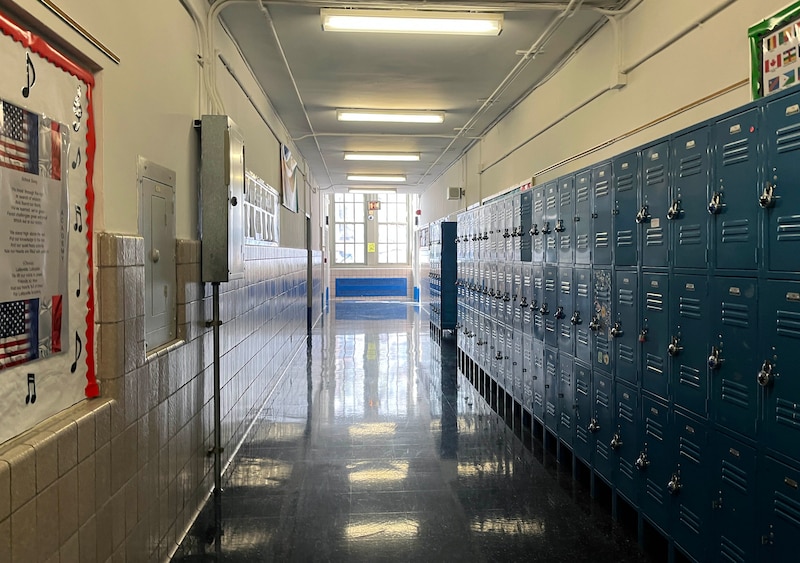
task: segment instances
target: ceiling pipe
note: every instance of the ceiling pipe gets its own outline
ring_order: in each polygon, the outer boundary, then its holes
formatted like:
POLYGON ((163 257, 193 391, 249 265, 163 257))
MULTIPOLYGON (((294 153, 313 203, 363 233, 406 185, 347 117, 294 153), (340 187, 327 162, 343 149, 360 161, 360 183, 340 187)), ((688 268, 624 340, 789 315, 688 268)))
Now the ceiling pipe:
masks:
MULTIPOLYGON (((374 1, 353 2, 352 0, 267 0, 267 4, 287 4, 295 6, 324 7, 343 7, 357 9, 408 9, 424 11, 487 11, 491 12, 562 11, 568 6, 570 2, 491 2, 460 2, 462 3, 421 1, 414 2, 374 1)), ((605 5, 617 5, 622 2, 586 0, 586 7, 601 10, 596 4, 605 5)), ((605 10, 611 12, 614 10, 605 10)))

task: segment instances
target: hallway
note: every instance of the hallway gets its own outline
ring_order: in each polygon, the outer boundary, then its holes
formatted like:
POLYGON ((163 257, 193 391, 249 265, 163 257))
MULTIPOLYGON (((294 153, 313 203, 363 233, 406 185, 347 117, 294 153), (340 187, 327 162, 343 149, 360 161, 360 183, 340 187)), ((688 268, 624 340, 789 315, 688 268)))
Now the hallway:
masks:
POLYGON ((223 478, 222 523, 223 533, 218 558, 213 540, 213 508, 210 501, 172 561, 549 561, 647 561, 632 539, 612 522, 606 511, 578 489, 569 472, 560 472, 551 455, 527 448, 457 371, 455 340, 438 345, 429 336, 427 315, 413 303, 373 302, 335 302, 309 340, 305 353, 301 350, 264 407, 223 478))

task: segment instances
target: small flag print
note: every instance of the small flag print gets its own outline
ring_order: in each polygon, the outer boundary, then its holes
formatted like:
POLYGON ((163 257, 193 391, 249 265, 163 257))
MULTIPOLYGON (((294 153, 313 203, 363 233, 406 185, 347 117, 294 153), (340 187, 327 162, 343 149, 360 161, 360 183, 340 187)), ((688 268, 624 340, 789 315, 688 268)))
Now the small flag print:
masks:
POLYGON ((0 303, 0 369, 11 367, 38 358, 38 299, 31 299, 11 302, 0 303))

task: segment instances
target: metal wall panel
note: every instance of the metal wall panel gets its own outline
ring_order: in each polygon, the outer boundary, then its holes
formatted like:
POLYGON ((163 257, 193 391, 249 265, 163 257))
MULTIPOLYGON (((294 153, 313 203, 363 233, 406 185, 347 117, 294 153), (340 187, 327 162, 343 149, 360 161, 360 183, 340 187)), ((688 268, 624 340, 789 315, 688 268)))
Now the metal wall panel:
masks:
POLYGON ((644 232, 640 234, 642 243, 641 266, 668 267, 669 235, 670 225, 667 215, 671 203, 669 189, 669 156, 670 146, 668 141, 663 141, 642 150, 641 155, 642 164, 641 201, 637 221, 644 232))
POLYGON ((592 260, 591 251, 592 244, 591 237, 592 211, 591 198, 591 191, 592 187, 591 182, 591 170, 585 170, 575 175, 575 201, 574 224, 574 232, 575 264, 590 265, 592 260))
POLYGON ((638 297, 638 280, 636 271, 616 271, 614 294, 614 322, 609 334, 614 338, 615 356, 615 372, 616 377, 634 384, 638 382, 638 297))
POLYGON ((668 369, 669 325, 668 276, 664 274, 649 273, 645 272, 642 275, 641 291, 642 295, 642 322, 639 335, 641 358, 642 389, 656 395, 665 401, 669 400, 668 369))
POLYGON ((708 279, 704 276, 696 275, 675 275, 670 286, 670 328, 667 347, 669 358, 669 384, 675 404, 703 418, 708 417, 709 385, 709 378, 707 362, 710 348, 710 337, 709 324, 714 322, 710 316, 710 296, 708 279))
POLYGON ((612 212, 614 216, 614 235, 612 243, 614 250, 614 265, 619 266, 633 266, 637 265, 638 241, 638 229, 636 221, 638 212, 638 197, 640 181, 639 174, 640 161, 638 152, 632 152, 618 157, 613 160, 613 187, 614 207, 612 212))
POLYGON ((602 370, 609 374, 614 372, 614 358, 613 341, 610 332, 613 326, 612 317, 613 286, 611 270, 595 268, 592 273, 593 277, 592 293, 593 305, 593 311, 589 327, 593 334, 592 342, 593 346, 592 362, 594 368, 602 370))
POLYGON ((556 330, 558 341, 558 349, 563 352, 574 355, 574 326, 571 321, 575 307, 574 306, 574 294, 575 288, 573 280, 573 271, 571 267, 560 267, 558 270, 558 292, 555 310, 553 314, 556 325, 556 330))
POLYGON ((609 444, 616 457, 616 481, 617 491, 634 507, 638 507, 641 478, 635 464, 641 450, 640 444, 639 429, 641 422, 641 417, 639 401, 641 396, 636 388, 618 380, 615 389, 615 419, 614 432, 609 444))
POLYGON ((569 176, 559 179, 558 204, 557 217, 554 226, 556 232, 558 253, 558 263, 571 265, 574 261, 575 247, 575 195, 574 176, 569 176))
POLYGON ((592 371, 590 366, 579 361, 574 361, 574 392, 575 418, 574 422, 573 453, 585 463, 591 466, 594 437, 589 427, 592 419, 592 405, 593 401, 592 390, 592 371))
POLYGON ((676 137, 672 142, 672 156, 671 160, 673 191, 667 217, 674 222, 672 228, 672 261, 676 267, 706 269, 711 255, 709 231, 712 216, 708 212, 707 206, 710 199, 710 167, 709 126, 704 126, 676 137))
POLYGON ((612 245, 613 219, 612 168, 611 163, 604 163, 593 167, 591 181, 592 207, 592 228, 591 232, 592 248, 592 265, 612 265, 612 245))

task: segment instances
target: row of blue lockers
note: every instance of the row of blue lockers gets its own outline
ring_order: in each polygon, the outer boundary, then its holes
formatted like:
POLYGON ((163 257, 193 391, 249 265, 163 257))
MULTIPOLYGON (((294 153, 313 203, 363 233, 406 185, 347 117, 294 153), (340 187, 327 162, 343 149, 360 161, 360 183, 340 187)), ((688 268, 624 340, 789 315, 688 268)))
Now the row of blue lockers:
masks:
POLYGON ((459 215, 458 239, 460 260, 515 260, 539 263, 690 268, 724 270, 732 273, 758 271, 796 277, 800 271, 800 191, 793 189, 800 179, 800 92, 789 90, 784 94, 763 99, 563 178, 498 200, 459 215), (526 240, 530 241, 530 259, 523 249, 526 240))
POLYGON ((438 221, 428 225, 430 245, 428 253, 429 263, 428 283, 430 302, 430 322, 439 330, 453 330, 457 322, 457 281, 458 267, 456 259, 456 222, 438 221))

